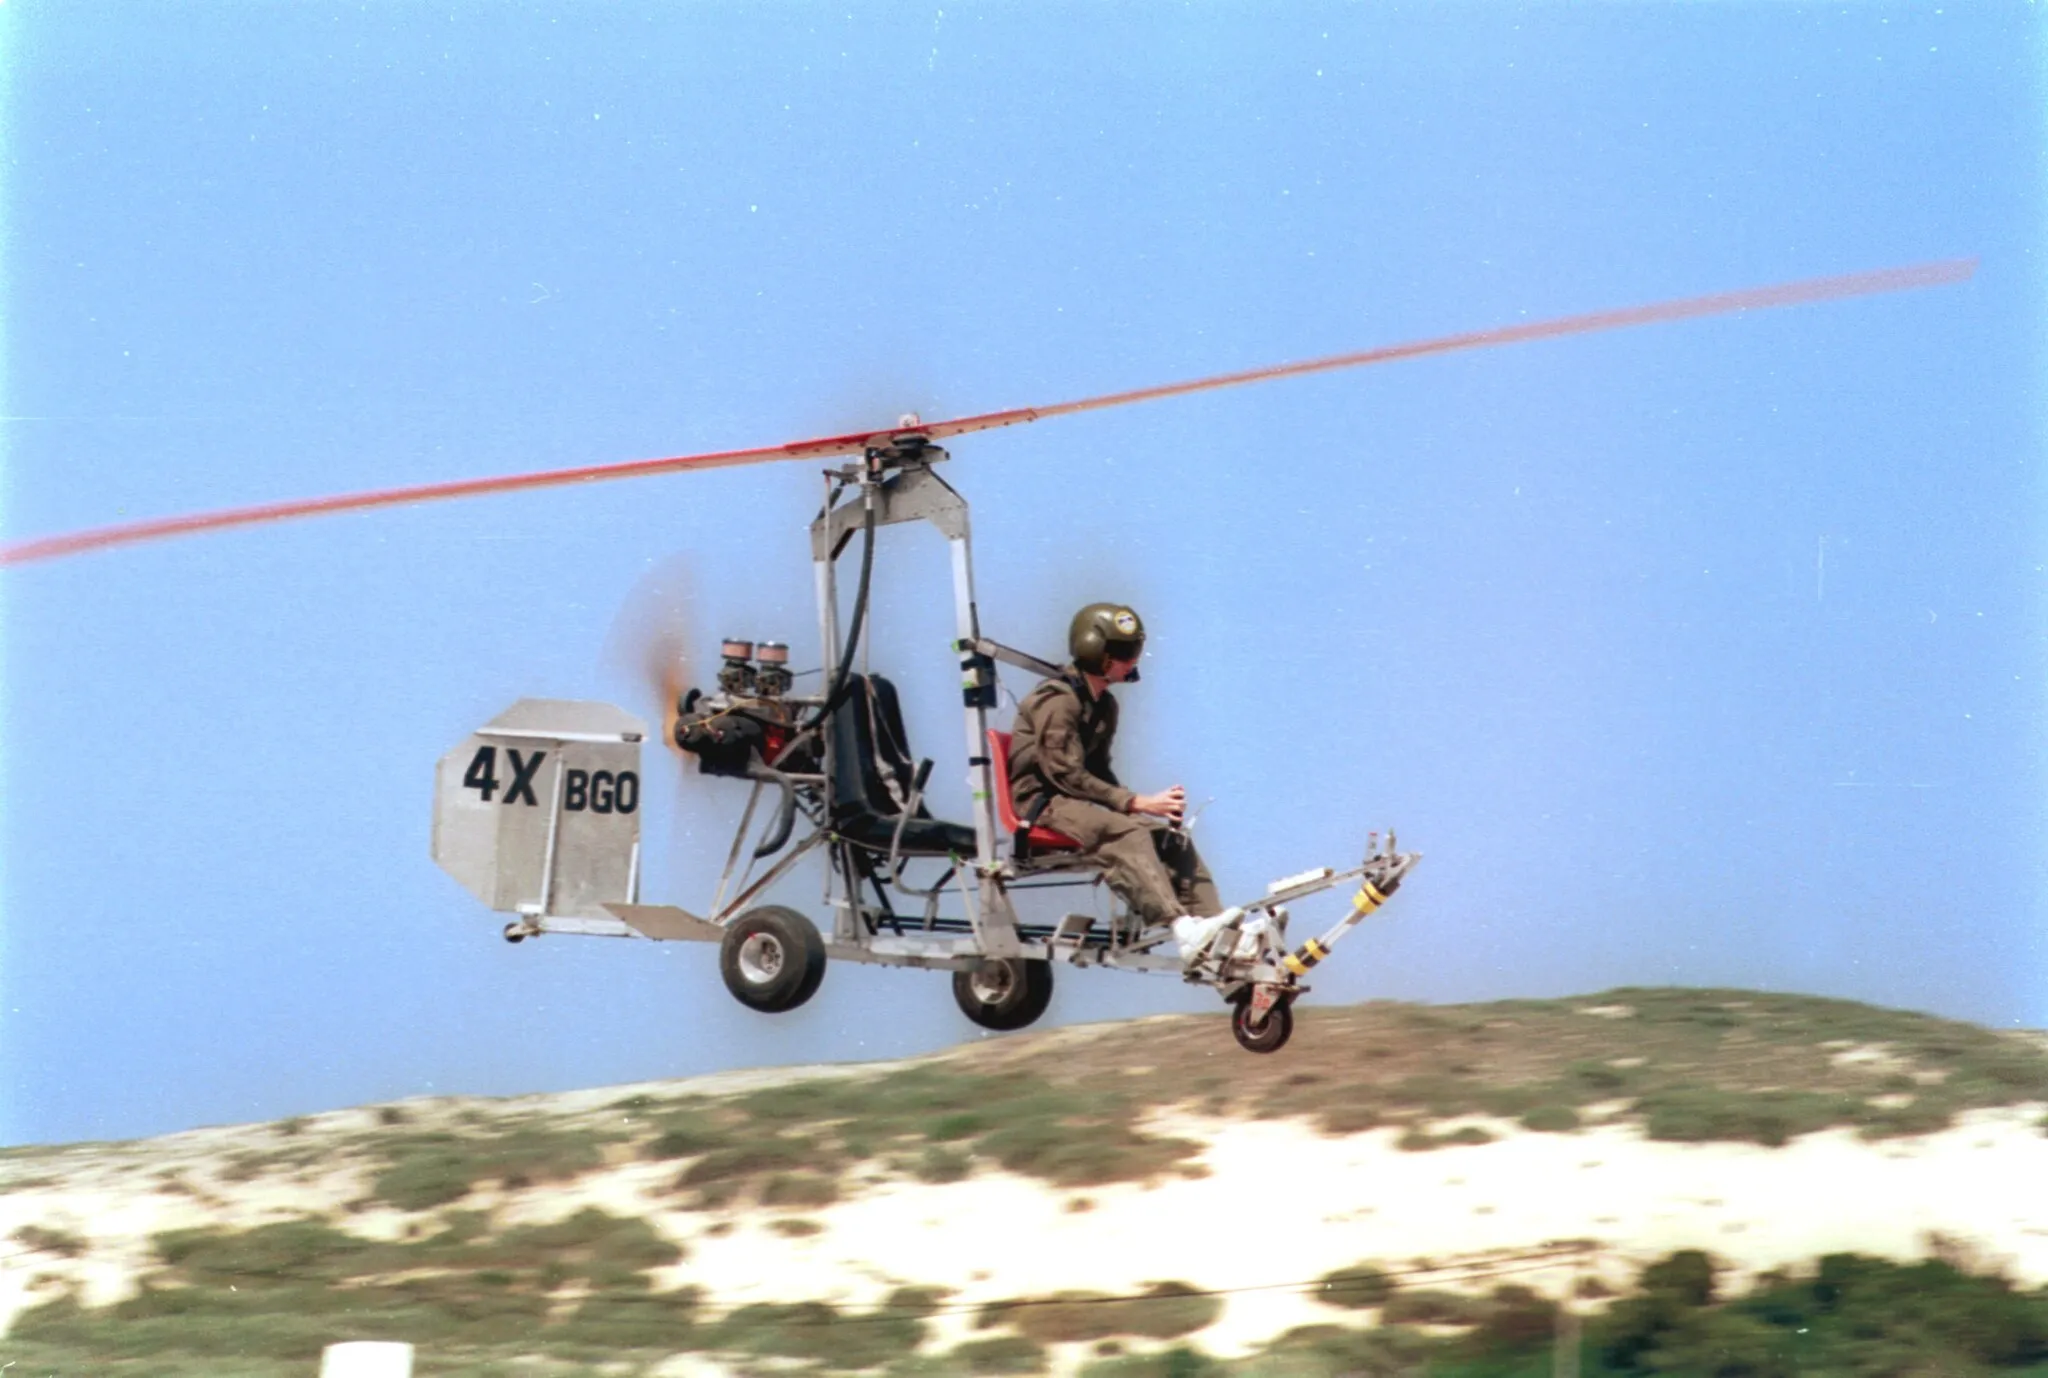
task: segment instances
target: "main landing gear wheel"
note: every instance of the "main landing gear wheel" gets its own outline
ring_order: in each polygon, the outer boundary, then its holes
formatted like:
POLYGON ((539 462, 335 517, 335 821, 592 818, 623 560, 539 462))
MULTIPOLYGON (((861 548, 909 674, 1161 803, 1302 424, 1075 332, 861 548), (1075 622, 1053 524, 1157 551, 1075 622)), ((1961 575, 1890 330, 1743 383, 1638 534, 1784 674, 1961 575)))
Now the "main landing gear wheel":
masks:
POLYGON ((743 1004, 760 1012, 777 1013, 795 1009, 810 999, 822 981, 827 960, 823 941, 815 925, 801 913, 783 906, 764 906, 746 912, 728 926, 721 944, 720 971, 728 990, 743 1004))
POLYGON ((1267 1012, 1263 1023, 1256 1028, 1251 1025, 1251 995, 1246 991, 1233 1002, 1231 1020, 1232 1032, 1240 1046, 1248 1051, 1261 1054, 1276 1052, 1287 1043, 1293 1031, 1293 1018, 1290 1000, 1285 997, 1276 1000, 1267 1012))
POLYGON ((971 970, 958 970, 952 976, 955 1001, 970 1020, 987 1029, 1012 1032, 1034 1023, 1048 1008, 1054 984, 1050 963, 1041 959, 986 959, 971 970))

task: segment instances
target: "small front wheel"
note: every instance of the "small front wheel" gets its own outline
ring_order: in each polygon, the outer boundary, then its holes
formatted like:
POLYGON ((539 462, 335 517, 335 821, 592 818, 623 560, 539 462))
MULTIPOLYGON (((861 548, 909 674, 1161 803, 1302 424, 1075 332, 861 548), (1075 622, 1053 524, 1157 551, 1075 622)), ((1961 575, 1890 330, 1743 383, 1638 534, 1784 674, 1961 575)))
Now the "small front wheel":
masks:
POLYGON ((972 969, 954 972, 953 991, 960 1009, 976 1024, 995 1031, 1016 1031, 1036 1021, 1048 1008, 1054 984, 1050 962, 1034 959, 986 959, 972 969))
POLYGON ((783 906, 765 906, 745 912, 728 926, 721 944, 720 967, 727 988, 742 1004, 759 1011, 775 1014, 797 1008, 810 999, 822 982, 826 961, 823 941, 815 925, 801 913, 783 906))
POLYGON ((1283 996, 1277 999, 1268 1010, 1262 1023, 1254 1027, 1251 1021, 1251 996, 1249 990, 1233 1001, 1231 1021, 1232 1032, 1240 1046, 1251 1052, 1264 1054, 1276 1052, 1287 1043, 1293 1031, 1293 1018, 1290 998, 1283 996))

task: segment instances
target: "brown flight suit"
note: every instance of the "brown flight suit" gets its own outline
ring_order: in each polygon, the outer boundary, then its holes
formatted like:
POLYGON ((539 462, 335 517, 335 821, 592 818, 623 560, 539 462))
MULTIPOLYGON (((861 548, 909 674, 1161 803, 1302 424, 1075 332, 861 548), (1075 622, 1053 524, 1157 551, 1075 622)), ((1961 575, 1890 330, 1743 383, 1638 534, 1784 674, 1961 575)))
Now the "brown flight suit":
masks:
POLYGON ((1147 924, 1164 924, 1184 914, 1213 915, 1223 907, 1212 879, 1187 834, 1150 824, 1127 811, 1135 793, 1119 784, 1110 765, 1110 750, 1118 720, 1118 701, 1105 690, 1098 698, 1090 693, 1086 678, 1070 663, 1060 677, 1040 682, 1019 704, 1014 723, 1009 763, 1013 805, 1019 818, 1075 838, 1085 852, 1103 859, 1109 884, 1147 924))

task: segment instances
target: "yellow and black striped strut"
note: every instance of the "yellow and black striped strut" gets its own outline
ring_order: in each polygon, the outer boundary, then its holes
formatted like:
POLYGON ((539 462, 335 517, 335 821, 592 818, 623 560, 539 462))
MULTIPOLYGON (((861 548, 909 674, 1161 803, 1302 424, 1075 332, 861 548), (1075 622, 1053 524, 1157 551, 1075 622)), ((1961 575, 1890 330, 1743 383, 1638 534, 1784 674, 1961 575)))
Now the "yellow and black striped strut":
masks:
POLYGON ((1365 880, 1354 898, 1354 908, 1322 938, 1308 940, 1296 952, 1283 957, 1281 965, 1293 975, 1302 975, 1329 955, 1330 949, 1346 930, 1385 903, 1388 897, 1369 880, 1365 880))

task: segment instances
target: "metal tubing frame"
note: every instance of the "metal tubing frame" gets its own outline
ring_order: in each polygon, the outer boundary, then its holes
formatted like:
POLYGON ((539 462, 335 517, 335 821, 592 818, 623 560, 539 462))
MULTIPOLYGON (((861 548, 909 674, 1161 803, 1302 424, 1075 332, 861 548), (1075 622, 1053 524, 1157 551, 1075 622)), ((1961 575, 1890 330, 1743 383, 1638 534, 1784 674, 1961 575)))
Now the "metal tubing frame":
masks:
MULTIPOLYGON (((825 472, 825 501, 811 528, 821 647, 828 675, 848 649, 838 643, 836 560, 872 510, 878 537, 881 526, 929 520, 948 541, 955 608, 955 649, 963 658, 963 720, 976 846, 974 865, 958 865, 953 880, 967 909, 968 933, 932 930, 928 903, 924 930, 892 936, 867 932, 864 903, 844 845, 833 839, 829 815, 838 762, 830 727, 821 723, 819 744, 828 819, 765 873, 725 903, 731 861, 710 919, 717 924, 789 872, 798 859, 825 843, 833 854, 824 879, 824 902, 835 911, 828 952, 833 958, 884 964, 958 968, 989 957, 1024 957, 1128 969, 1184 971, 1180 959, 1130 945, 1137 933, 1121 933, 1112 907, 1108 944, 1098 947, 1024 939, 1006 884, 1015 874, 1038 874, 1037 866, 1018 873, 999 854, 1000 836, 988 739, 988 708, 978 700, 975 658, 984 657, 1036 670, 1048 664, 982 637, 973 580, 971 531, 967 501, 929 468, 946 454, 931 446, 912 454, 867 455, 865 464, 825 472)), ((1362 866, 1295 877, 1241 906, 1248 916, 1327 889, 1396 861, 1376 852, 1362 866)), ((1211 960, 1197 978, 1222 989, 1275 980, 1297 988, 1292 975, 1265 960, 1246 963, 1211 960)), ((735 841, 735 860, 760 794, 757 783, 735 841)), ((894 847, 879 883, 893 886, 897 860, 894 847)), ((941 886, 930 891, 903 890, 930 899, 941 886)))
POLYGON ((738 910, 767 889, 791 870, 796 862, 827 839, 828 833, 822 829, 813 832, 801 842, 797 844, 757 879, 733 896, 723 908, 708 916, 708 922, 722 923, 726 916, 738 910))
MULTIPOLYGON (((836 561, 872 506, 876 528, 919 520, 931 522, 948 542, 954 595, 956 642, 963 650, 982 650, 973 579, 971 528, 968 502, 930 468, 946 457, 943 450, 927 447, 914 453, 894 456, 869 455, 864 466, 827 471, 825 502, 811 529, 821 644, 828 671, 839 655, 836 561)), ((1006 869, 998 856, 999 830, 993 793, 993 767, 987 753, 988 710, 963 691, 963 722, 976 848, 968 917, 986 956, 1018 955, 1017 918, 1002 885, 1006 869)), ((839 944, 865 944, 859 893, 835 893, 850 884, 828 867, 825 902, 834 909, 833 938, 839 944)), ((821 748, 828 784, 842 764, 834 759, 831 732, 823 730, 821 748)))
MULTIPOLYGON (((755 780, 736 831, 710 910, 714 917, 724 911, 726 891, 731 882, 760 797, 764 788, 763 782, 755 780)), ((746 870, 750 873, 752 869, 751 859, 746 870)))

